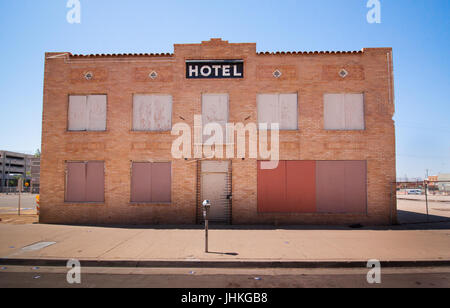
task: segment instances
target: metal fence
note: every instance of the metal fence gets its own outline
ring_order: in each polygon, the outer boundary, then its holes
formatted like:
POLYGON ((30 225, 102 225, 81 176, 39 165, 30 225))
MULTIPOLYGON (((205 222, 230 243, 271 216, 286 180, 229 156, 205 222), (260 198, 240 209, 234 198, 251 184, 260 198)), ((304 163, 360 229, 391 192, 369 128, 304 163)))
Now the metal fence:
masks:
MULTIPOLYGON (((0 193, 11 194, 15 194, 19 193, 18 187, 0 187, 0 193)), ((26 193, 39 194, 39 187, 25 187, 22 189, 22 193, 26 193)))
POLYGON ((397 202, 397 216, 399 224, 450 222, 450 181, 425 181, 417 182, 399 182, 395 183, 396 196, 397 202))

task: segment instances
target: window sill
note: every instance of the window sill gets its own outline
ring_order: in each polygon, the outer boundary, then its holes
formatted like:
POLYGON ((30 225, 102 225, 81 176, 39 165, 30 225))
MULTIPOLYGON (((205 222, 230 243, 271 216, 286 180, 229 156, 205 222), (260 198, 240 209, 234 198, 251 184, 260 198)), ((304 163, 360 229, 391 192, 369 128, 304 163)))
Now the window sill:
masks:
POLYGON ((363 132, 367 130, 365 129, 324 129, 325 131, 330 132, 363 132))
POLYGON ((100 206, 104 206, 105 204, 105 202, 73 202, 65 201, 64 203, 65 207, 66 205, 71 206, 87 206, 91 205, 100 206))
POLYGON ((325 216, 342 216, 346 215, 347 216, 351 216, 368 217, 368 213, 343 212, 339 213, 325 212, 297 212, 293 211, 295 212, 258 212, 258 215, 268 216, 273 215, 290 216, 294 215, 298 216, 302 215, 309 216, 316 216, 320 215, 325 216))
MULTIPOLYGON (((277 131, 281 132, 298 132, 301 130, 299 129, 280 129, 277 131)), ((265 131, 275 131, 277 130, 272 129, 268 129, 265 131)), ((265 129, 259 129, 258 127, 258 131, 262 131, 265 129)))
POLYGON ((163 133, 170 134, 172 130, 147 130, 131 130, 128 132, 138 134, 159 134, 163 133))
POLYGON ((107 133, 110 131, 106 130, 99 131, 89 130, 90 131, 85 130, 81 131, 80 129, 80 131, 70 130, 66 130, 66 133, 71 133, 69 134, 76 133, 90 133, 88 134, 96 133, 107 133))
POLYGON ((131 202, 130 201, 129 206, 134 206, 138 207, 143 206, 141 207, 159 206, 171 206, 173 205, 172 202, 166 202, 168 203, 162 202, 131 202))

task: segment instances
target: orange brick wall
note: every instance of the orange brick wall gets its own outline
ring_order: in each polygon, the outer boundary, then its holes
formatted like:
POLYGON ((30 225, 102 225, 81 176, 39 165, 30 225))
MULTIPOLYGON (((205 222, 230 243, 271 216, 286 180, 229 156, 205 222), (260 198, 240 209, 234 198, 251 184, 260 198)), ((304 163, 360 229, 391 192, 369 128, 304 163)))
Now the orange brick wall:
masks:
POLYGON ((40 222, 64 224, 192 224, 196 222, 197 191, 196 160, 171 159, 171 143, 176 137, 168 133, 132 132, 132 98, 135 93, 169 94, 173 96, 173 123, 184 122, 193 127, 195 114, 201 114, 201 93, 228 93, 230 101, 230 122, 257 122, 256 98, 258 93, 282 92, 298 92, 299 106, 299 131, 280 131, 280 160, 368 160, 368 215, 292 214, 257 214, 257 159, 232 159, 233 224, 345 224, 349 223, 386 224, 396 216, 396 209, 391 210, 391 182, 395 181, 395 143, 392 53, 391 48, 369 48, 357 53, 327 53, 257 54, 255 44, 232 44, 216 39, 200 44, 175 45, 174 55, 131 55, 73 56, 67 53, 47 53, 45 68, 41 174, 41 211, 40 222), (130 203, 131 161, 172 161, 172 205, 135 205, 130 203), (64 202, 65 180, 65 162, 75 160, 105 160, 105 204, 69 204, 64 202), (365 113, 366 131, 324 131, 323 126, 323 93, 365 93, 365 113), (67 132, 68 98, 69 94, 108 94, 107 132, 67 132), (185 63, 186 59, 244 59, 245 77, 241 79, 188 80, 185 76, 185 63), (278 79, 272 77, 272 72, 277 68, 284 74, 278 79), (339 77, 338 73, 344 67, 350 74, 345 78, 339 77), (147 76, 153 70, 159 74, 154 81, 147 76), (90 81, 84 78, 85 72, 92 72, 94 76, 90 81))

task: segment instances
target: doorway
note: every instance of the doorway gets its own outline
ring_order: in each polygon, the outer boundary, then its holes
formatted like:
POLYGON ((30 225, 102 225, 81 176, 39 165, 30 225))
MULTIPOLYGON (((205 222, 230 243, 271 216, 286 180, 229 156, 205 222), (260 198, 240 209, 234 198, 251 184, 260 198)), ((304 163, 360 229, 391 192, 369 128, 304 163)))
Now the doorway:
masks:
MULTIPOLYGON (((202 161, 200 164, 200 195, 199 205, 205 200, 210 200, 212 205, 209 216, 209 221, 218 223, 231 224, 231 161, 202 161)), ((203 216, 201 215, 200 221, 203 222, 203 216)))

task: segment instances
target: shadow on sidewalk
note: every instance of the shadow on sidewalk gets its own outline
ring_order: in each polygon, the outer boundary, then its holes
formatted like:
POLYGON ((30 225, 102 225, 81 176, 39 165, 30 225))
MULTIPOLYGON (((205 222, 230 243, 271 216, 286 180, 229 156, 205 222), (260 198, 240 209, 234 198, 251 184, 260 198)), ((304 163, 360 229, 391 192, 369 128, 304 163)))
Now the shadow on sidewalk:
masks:
POLYGON ((401 226, 408 226, 408 229, 413 228, 415 224, 421 229, 449 229, 450 223, 450 219, 448 216, 428 215, 412 211, 398 210, 398 220, 401 226), (428 228, 425 227, 428 226, 428 228))
POLYGON ((240 254, 233 252, 228 253, 222 252, 208 252, 207 254, 225 255, 232 256, 237 256, 240 254))
MULTIPOLYGON (((374 226, 352 225, 345 226, 319 225, 281 225, 277 226, 271 225, 231 225, 215 224, 210 222, 209 227, 210 230, 238 230, 273 231, 280 230, 307 231, 330 230, 341 231, 360 230, 383 231, 419 230, 445 230, 450 229, 450 221, 447 217, 431 216, 430 215, 428 223, 426 216, 422 214, 423 217, 417 218, 412 222, 410 221, 399 224, 387 226, 385 225, 374 226)), ((97 225, 93 224, 81 224, 77 225, 65 224, 59 224, 62 225, 71 226, 104 228, 123 229, 139 229, 162 230, 204 230, 204 225, 105 225, 101 224, 97 225)), ((399 217, 404 214, 403 211, 399 211, 399 217)), ((419 213, 411 213, 415 215, 419 213)))

